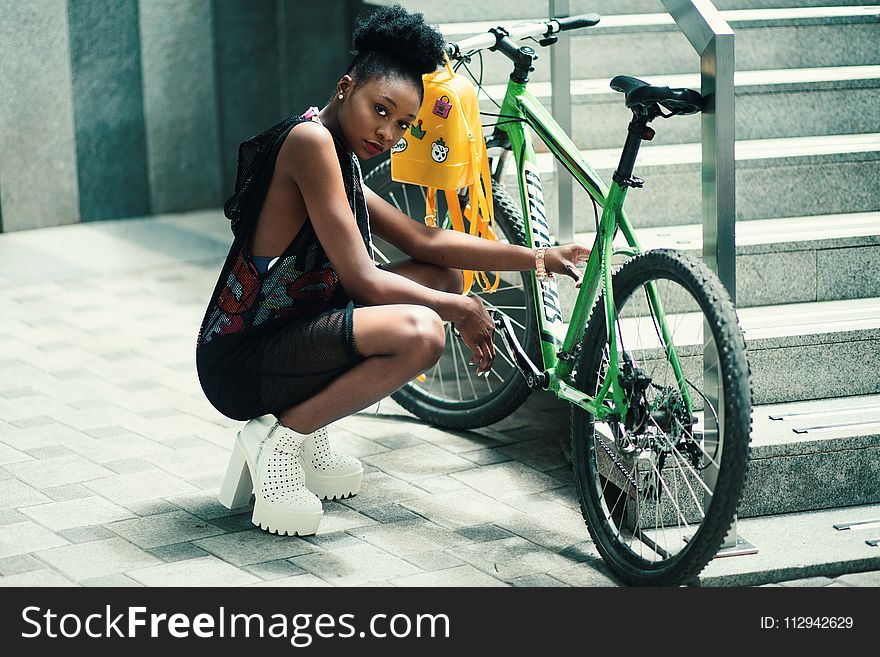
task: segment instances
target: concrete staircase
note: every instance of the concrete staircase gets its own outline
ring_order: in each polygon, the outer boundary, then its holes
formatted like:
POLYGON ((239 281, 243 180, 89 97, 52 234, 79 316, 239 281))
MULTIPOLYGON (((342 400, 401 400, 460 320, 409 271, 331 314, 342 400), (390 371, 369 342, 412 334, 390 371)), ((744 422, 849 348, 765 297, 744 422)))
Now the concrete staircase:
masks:
MULTIPOLYGON (((749 349, 755 388, 753 460, 739 516, 747 517, 880 503, 880 277, 880 58, 880 4, 810 0, 715 0, 736 33, 737 163, 737 238, 738 306, 749 349)), ((615 74, 631 74, 656 83, 699 88, 699 59, 658 0, 575 0, 571 14, 594 11, 603 15, 600 25, 572 35, 573 138, 606 182, 616 166, 629 116, 620 95, 608 89, 608 80, 615 74)), ((699 253, 701 247, 699 119, 680 117, 654 123, 658 136, 643 148, 635 171, 647 184, 629 195, 626 206, 645 248, 671 247, 699 253)), ((488 0, 484 2, 410 0, 406 8, 421 11, 452 41, 506 21, 546 16, 547 3, 518 0, 488 0), (448 23, 450 16, 466 22, 448 23)), ((493 111, 489 98, 501 99, 509 72, 508 60, 489 52, 483 55, 484 110, 493 111)), ((549 51, 540 51, 531 90, 550 107, 549 51)), ((546 152, 538 154, 548 211, 556 213, 552 158, 546 152)), ((575 216, 577 241, 592 243, 592 209, 575 216)), ((562 285, 563 303, 572 303, 573 287, 562 285)))

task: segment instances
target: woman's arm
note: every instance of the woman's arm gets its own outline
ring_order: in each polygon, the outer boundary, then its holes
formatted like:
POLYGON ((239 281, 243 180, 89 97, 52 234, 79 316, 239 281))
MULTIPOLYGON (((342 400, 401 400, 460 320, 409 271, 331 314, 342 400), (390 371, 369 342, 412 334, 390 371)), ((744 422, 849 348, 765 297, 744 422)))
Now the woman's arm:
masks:
MULTIPOLYGON (((536 249, 490 240, 453 230, 441 230, 425 226, 421 221, 415 221, 370 190, 365 188, 373 232, 413 258, 424 262, 456 269, 478 269, 484 271, 527 271, 536 269, 536 249)), ((547 272, 568 275, 580 282, 580 274, 576 268, 577 263, 589 256, 590 250, 585 246, 574 244, 549 249, 544 257, 547 272)))
POLYGON ((535 268, 534 250, 522 246, 503 244, 451 230, 440 230, 426 226, 420 221, 415 221, 369 189, 365 187, 372 232, 415 259, 429 263, 457 269, 474 269, 479 262, 479 268, 488 271, 523 271, 535 268))
POLYGON ((360 233, 354 221, 345 190, 332 136, 325 128, 313 123, 303 123, 293 128, 279 154, 280 175, 285 176, 290 184, 295 184, 302 194, 313 228, 343 287, 354 300, 367 305, 382 305, 394 303, 413 303, 433 308, 444 320, 461 321, 473 314, 472 304, 460 295, 433 290, 394 273, 381 270, 375 266, 365 247, 360 233))

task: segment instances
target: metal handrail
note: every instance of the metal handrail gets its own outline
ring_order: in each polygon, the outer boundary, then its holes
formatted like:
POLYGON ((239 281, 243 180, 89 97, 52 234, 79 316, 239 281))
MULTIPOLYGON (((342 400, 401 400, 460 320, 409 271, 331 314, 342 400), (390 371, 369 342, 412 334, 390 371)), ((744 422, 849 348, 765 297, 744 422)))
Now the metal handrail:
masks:
MULTIPOLYGON (((703 261, 716 272, 735 303, 736 299, 735 236, 735 112, 734 79, 735 63, 734 32, 710 0, 662 0, 664 5, 694 49, 701 57, 701 92, 705 99, 705 106, 701 116, 703 261)), ((704 384, 710 401, 717 407, 721 388, 716 365, 717 354, 704 353, 704 384)), ((755 553, 756 549, 738 536, 737 523, 735 517, 733 524, 721 547, 720 554, 755 553)), ((711 436, 716 440, 722 431, 707 416, 704 425, 704 438, 708 444, 711 436)), ((717 471, 708 468, 706 479, 713 490, 717 471)))
MULTIPOLYGON (((571 76, 571 62, 570 35, 561 31, 558 35, 558 41, 551 50, 551 111, 558 124, 567 134, 572 135, 572 115, 570 86, 571 76)), ((551 226, 551 232, 556 234, 558 243, 562 244, 574 242, 574 204, 573 199, 574 189, 573 180, 558 160, 554 160, 557 200, 557 226, 551 226)), ((549 0, 549 16, 556 18, 568 17, 570 13, 570 0, 549 0)))
POLYGON ((701 61, 701 92, 707 101, 702 117, 702 188, 703 260, 716 272, 735 302, 736 298, 735 241, 735 168, 734 151, 735 129, 734 75, 735 65, 734 32, 709 0, 662 0, 664 5, 694 49, 699 53, 701 61))
MULTIPOLYGON (((734 156, 735 126, 734 74, 735 66, 734 32, 710 0, 660 0, 700 57, 701 65, 701 92, 707 101, 701 116, 702 165, 701 169, 703 238, 702 255, 707 265, 716 272, 735 303, 736 299, 735 236, 735 160, 734 156)), ((561 41, 551 52, 552 111, 567 132, 571 130, 570 43, 561 41)), ((558 212, 557 243, 568 243, 574 240, 573 191, 571 177, 564 175, 557 161, 556 177, 558 212)), ((737 526, 734 518, 734 523, 723 544, 721 554, 747 554, 758 551, 737 535, 737 526)), ((710 384, 714 379, 714 355, 706 353, 704 357, 704 382, 711 401, 717 406, 720 386, 710 384)), ((568 16, 569 0, 550 0, 550 16, 568 16)), ((707 420, 704 427, 705 440, 717 439, 719 427, 707 420)), ((707 471, 707 478, 711 482, 713 473, 707 471)))
MULTIPOLYGON (((735 242, 735 186, 734 133, 735 115, 734 92, 734 32, 710 0, 660 0, 701 58, 701 92, 707 99, 707 106, 702 114, 702 193, 703 257, 708 266, 716 271, 735 303, 736 297, 735 242)), ((569 35, 560 34, 560 42, 551 51, 552 113, 562 128, 570 134, 572 122, 570 83, 571 75, 569 35)), ((563 244, 574 240, 573 189, 570 176, 564 175, 557 162, 556 177, 558 213, 557 242, 563 244)), ((550 17, 570 16, 570 0, 549 0, 550 17)))
MULTIPOLYGON (((736 219, 736 184, 734 154, 734 122, 735 114, 733 76, 735 65, 733 31, 710 0, 660 0, 700 57, 701 92, 708 102, 702 114, 702 125, 703 259, 716 273, 736 303, 736 243, 734 234, 736 219)), ((552 87, 552 112, 560 126, 569 133, 571 128, 571 49, 568 35, 560 35, 560 43, 550 51, 550 79, 552 87)), ((560 169, 557 161, 556 186, 558 214, 557 241, 562 244, 574 241, 574 210, 572 181, 560 169)), ((550 16, 569 16, 569 0, 550 0, 550 16)))

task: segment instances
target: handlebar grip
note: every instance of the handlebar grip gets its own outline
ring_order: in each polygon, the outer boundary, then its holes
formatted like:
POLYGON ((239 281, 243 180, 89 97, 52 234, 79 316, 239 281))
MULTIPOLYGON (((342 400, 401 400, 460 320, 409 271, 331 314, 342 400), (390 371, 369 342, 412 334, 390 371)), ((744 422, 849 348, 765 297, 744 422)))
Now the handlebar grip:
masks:
POLYGON ((600 22, 600 15, 593 13, 589 14, 585 14, 569 17, 552 19, 559 23, 560 31, 564 31, 577 29, 585 27, 590 27, 594 26, 600 22))

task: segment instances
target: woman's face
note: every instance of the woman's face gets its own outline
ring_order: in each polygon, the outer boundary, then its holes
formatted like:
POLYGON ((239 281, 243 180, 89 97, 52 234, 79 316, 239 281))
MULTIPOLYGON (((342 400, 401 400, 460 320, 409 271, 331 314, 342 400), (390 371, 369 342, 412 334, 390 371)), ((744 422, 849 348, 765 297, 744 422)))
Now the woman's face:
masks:
POLYGON ((343 137, 351 150, 362 159, 368 159, 388 150, 398 142, 416 118, 420 105, 419 90, 409 81, 395 76, 381 79, 373 78, 346 90, 339 111, 339 122, 343 137))

